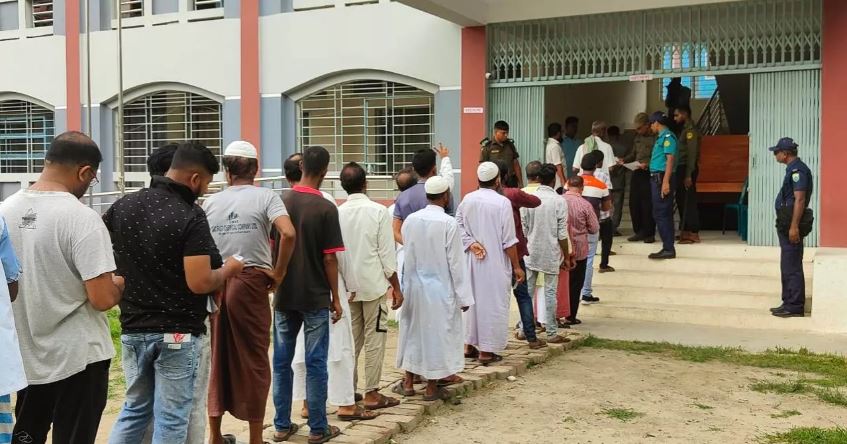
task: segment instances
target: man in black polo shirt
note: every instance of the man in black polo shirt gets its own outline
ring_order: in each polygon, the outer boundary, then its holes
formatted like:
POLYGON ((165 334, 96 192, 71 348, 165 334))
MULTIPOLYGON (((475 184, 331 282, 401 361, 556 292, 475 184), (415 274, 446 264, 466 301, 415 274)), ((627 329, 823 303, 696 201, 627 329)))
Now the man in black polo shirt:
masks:
POLYGON ((303 150, 301 163, 302 177, 298 184, 282 198, 296 231, 295 248, 284 279, 274 296, 274 314, 273 399, 276 411, 274 421, 275 430, 274 441, 284 441, 296 433, 299 427, 290 421, 293 395, 293 373, 291 365, 294 358, 296 339, 302 326, 304 332, 306 368, 307 403, 309 407, 310 442, 325 442, 340 434, 339 428, 327 424, 326 408, 328 377, 327 368, 330 310, 335 323, 342 317, 342 310, 338 292, 338 264, 335 253, 344 250, 337 208, 323 197, 319 189, 327 171, 330 155, 323 147, 310 147, 303 150))
POLYGON ((213 176, 219 169, 217 158, 205 147, 195 143, 184 143, 176 151, 166 176, 154 176, 150 187, 126 196, 114 203, 103 218, 111 235, 117 263, 126 280, 125 296, 121 302, 122 358, 126 380, 126 400, 110 437, 110 443, 130 444, 139 443, 149 422, 153 419, 153 442, 185 442, 189 417, 193 405, 193 391, 200 353, 201 336, 206 334, 207 296, 222 286, 227 279, 239 273, 244 265, 233 257, 223 263, 210 232, 205 213, 195 202, 198 196, 204 194, 213 176))

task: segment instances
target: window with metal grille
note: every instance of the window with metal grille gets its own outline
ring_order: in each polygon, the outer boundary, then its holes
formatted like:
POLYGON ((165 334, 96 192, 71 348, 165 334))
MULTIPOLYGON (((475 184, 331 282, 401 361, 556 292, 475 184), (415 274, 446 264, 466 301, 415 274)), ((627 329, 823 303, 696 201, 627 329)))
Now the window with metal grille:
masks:
POLYGON ((29 4, 32 16, 32 27, 40 27, 53 26, 53 0, 31 0, 29 4))
POLYGON ((315 145, 324 146, 331 153, 330 171, 339 172, 344 164, 353 161, 360 163, 372 175, 389 175, 410 164, 415 151, 432 147, 434 106, 433 95, 414 87, 392 82, 372 80, 361 80, 340 83, 298 101, 298 148, 315 145))
POLYGON ((120 0, 120 10, 123 18, 140 17, 144 15, 144 0, 120 0))
POLYGON ((165 91, 147 95, 127 104, 124 108, 123 131, 125 168, 127 172, 146 172, 146 160, 151 152, 162 145, 192 140, 204 144, 219 158, 221 157, 222 129, 221 104, 211 99, 192 93, 173 91, 165 91))
MULTIPOLYGON (((709 63, 709 58, 708 51, 702 47, 700 50, 693 50, 691 46, 685 46, 681 47, 667 44, 663 62, 663 69, 668 70, 688 70, 696 66, 708 69, 709 63)), ((692 92, 692 99, 710 99, 714 94, 717 89, 717 82, 715 76, 689 76, 681 77, 681 81, 682 85, 689 88, 692 92)), ((672 78, 663 78, 662 99, 664 100, 667 92, 666 88, 672 78)))
POLYGON ((18 100, 0 101, 0 173, 40 173, 43 167, 44 157, 54 135, 54 113, 47 109, 29 102, 18 100))
POLYGON ((223 5, 224 1, 222 0, 193 0, 193 10, 201 10, 221 8, 225 5, 223 5))

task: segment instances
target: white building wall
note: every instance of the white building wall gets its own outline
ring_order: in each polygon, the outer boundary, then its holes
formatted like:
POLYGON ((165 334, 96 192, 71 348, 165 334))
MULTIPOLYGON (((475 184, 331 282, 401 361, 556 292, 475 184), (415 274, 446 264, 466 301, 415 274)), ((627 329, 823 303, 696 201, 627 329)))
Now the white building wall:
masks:
POLYGON ((64 107, 66 102, 65 36, 49 36, 36 38, 8 40, 0 42, 0 93, 12 92, 27 95, 54 107, 64 107))

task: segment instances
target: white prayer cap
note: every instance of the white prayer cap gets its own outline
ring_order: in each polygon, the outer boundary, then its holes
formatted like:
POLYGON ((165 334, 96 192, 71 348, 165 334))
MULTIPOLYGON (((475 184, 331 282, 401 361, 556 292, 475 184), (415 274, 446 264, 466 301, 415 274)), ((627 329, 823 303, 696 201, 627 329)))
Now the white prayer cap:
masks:
POLYGON ((443 193, 448 190, 450 185, 448 180, 440 176, 433 176, 426 180, 425 185, 425 190, 426 194, 433 195, 438 195, 443 193))
POLYGON ((257 151, 255 147, 250 143, 246 141, 234 141, 229 144, 226 148, 224 152, 224 156, 241 157, 251 159, 257 159, 257 151))
POLYGON ((492 180, 499 176, 499 168, 495 163, 491 162, 484 162, 479 165, 477 170, 477 174, 479 181, 483 182, 487 182, 492 180))

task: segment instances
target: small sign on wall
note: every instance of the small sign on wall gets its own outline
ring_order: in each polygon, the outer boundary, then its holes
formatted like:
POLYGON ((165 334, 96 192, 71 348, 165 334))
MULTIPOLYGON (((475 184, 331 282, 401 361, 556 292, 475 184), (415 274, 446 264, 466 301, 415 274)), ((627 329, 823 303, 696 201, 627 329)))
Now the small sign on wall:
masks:
POLYGON ((636 74, 638 75, 633 75, 629 76, 629 81, 633 82, 648 81, 653 80, 654 76, 651 74, 636 74))
POLYGON ((484 112, 484 108, 482 107, 464 107, 463 109, 463 113, 466 114, 483 114, 484 112))

